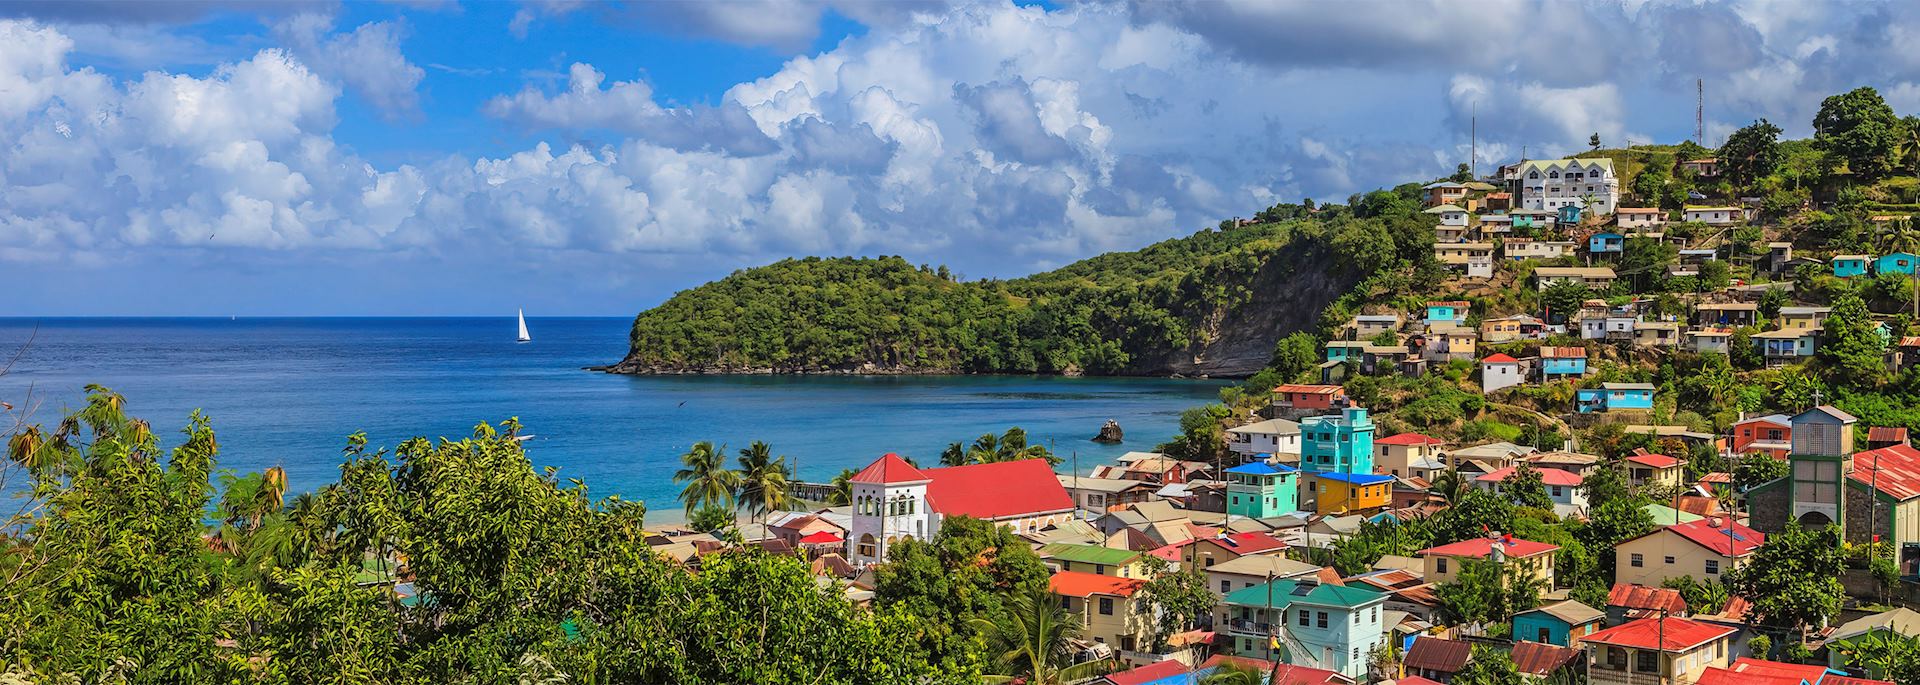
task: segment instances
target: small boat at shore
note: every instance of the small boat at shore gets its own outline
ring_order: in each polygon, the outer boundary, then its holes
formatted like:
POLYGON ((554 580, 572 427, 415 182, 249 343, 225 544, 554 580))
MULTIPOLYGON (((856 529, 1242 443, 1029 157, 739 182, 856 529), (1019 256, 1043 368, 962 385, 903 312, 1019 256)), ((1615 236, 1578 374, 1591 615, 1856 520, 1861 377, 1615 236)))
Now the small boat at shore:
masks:
POLYGON ((531 338, 528 330, 524 315, 524 310, 520 309, 518 315, 518 333, 517 342, 523 343, 530 342, 531 338))

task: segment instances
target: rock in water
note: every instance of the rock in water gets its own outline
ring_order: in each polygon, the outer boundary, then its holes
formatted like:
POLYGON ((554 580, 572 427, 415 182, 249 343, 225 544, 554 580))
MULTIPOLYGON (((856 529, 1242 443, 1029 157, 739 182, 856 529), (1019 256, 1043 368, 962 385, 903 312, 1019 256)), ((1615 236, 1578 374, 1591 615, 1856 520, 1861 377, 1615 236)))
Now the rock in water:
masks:
POLYGON ((1104 424, 1092 441, 1100 443, 1119 443, 1123 441, 1123 430, 1115 420, 1109 419, 1104 424))

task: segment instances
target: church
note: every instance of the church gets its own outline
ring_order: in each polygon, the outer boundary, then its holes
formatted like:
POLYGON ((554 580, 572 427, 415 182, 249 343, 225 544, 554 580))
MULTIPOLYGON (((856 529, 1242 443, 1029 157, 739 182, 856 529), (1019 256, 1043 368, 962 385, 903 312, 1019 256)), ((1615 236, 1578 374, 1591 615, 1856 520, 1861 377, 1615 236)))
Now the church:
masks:
POLYGON ((887 453, 850 478, 853 510, 847 558, 860 567, 885 560, 890 543, 903 538, 930 540, 946 516, 968 516, 1026 532, 1071 520, 1076 506, 1045 458, 925 469, 917 468, 894 453, 887 453))
POLYGON ((1892 542, 1898 571, 1903 577, 1920 573, 1920 451, 1907 444, 1904 434, 1886 444, 1868 441, 1871 450, 1854 451, 1856 418, 1831 406, 1821 405, 1791 418, 1791 451, 1786 459, 1790 466, 1788 476, 1751 488, 1745 495, 1752 528, 1772 535, 1785 529, 1791 520, 1808 529, 1838 524, 1847 543, 1862 544, 1878 539, 1892 542))

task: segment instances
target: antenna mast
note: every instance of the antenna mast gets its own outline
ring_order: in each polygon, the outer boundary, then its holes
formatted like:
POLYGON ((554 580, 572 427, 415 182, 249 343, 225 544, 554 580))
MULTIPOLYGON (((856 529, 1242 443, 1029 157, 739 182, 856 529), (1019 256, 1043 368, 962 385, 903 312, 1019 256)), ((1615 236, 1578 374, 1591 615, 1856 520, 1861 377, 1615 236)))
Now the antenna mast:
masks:
POLYGON ((1703 80, 1696 78, 1696 143, 1700 145, 1704 146, 1704 93, 1703 80))
POLYGON ((1477 169, 1477 100, 1472 106, 1470 117, 1470 175, 1472 175, 1474 180, 1478 180, 1477 169))

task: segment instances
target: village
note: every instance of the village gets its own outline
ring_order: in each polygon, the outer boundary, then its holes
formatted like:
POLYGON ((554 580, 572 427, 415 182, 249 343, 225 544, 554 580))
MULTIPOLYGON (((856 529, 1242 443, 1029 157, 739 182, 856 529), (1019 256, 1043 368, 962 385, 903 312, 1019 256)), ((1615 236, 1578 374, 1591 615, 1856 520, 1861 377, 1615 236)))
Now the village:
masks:
MULTIPOLYGON (((1658 385, 1595 379, 1590 363, 1675 352, 1728 354, 1744 344, 1770 368, 1806 360, 1819 348, 1831 308, 1792 301, 1795 280, 1915 276, 1916 254, 1797 254, 1792 241, 1765 242, 1765 251, 1743 251, 1727 236, 1756 220, 1759 199, 1673 210, 1620 206, 1620 181, 1609 158, 1531 160, 1501 168, 1491 181, 1435 182, 1421 188, 1434 228, 1433 257, 1452 271, 1449 287, 1468 292, 1478 284, 1582 292, 1571 308, 1500 312, 1467 300, 1432 300, 1413 308, 1372 307, 1353 316, 1321 350, 1317 383, 1279 383, 1255 414, 1225 429, 1226 456, 1209 461, 1138 451, 1084 473, 1057 473, 1043 458, 926 468, 886 454, 845 480, 842 505, 783 512, 734 532, 749 545, 808 557, 819 577, 857 602, 873 600, 874 574, 901 540, 931 540, 950 517, 971 517, 1007 528, 1045 561, 1052 596, 1085 630, 1068 648, 1071 663, 1104 665, 1093 682, 1126 685, 1187 683, 1234 668, 1257 670, 1263 683, 1446 683, 1484 654, 1504 654, 1522 677, 1540 682, 1861 685, 1879 682, 1853 657, 1861 640, 1920 632, 1920 614, 1901 605, 1920 566, 1920 456, 1904 428, 1872 426, 1817 400, 1796 413, 1739 416, 1725 432, 1654 423, 1658 385), (1383 434, 1345 385, 1360 377, 1420 377, 1464 366, 1490 400, 1555 383, 1572 389, 1572 400, 1540 419, 1570 429, 1612 424, 1665 450, 1640 448, 1614 458, 1582 452, 1577 440, 1450 440, 1412 431, 1383 434), (1841 574, 1850 608, 1806 626, 1783 652, 1756 625, 1752 598, 1724 592, 1726 580, 1766 553, 1769 538, 1790 530, 1837 530, 1844 545, 1890 550, 1900 589, 1856 567, 1841 574), (1489 526, 1443 544, 1365 555, 1359 568, 1345 554, 1362 540, 1431 520, 1476 497, 1530 507, 1557 525, 1592 525, 1601 488, 1634 493, 1646 527, 1583 555, 1605 558, 1578 571, 1555 567, 1562 545, 1489 526), (1719 274, 1719 283, 1682 295, 1683 314, 1651 297, 1601 297, 1616 281, 1645 275, 1615 268, 1634 243, 1671 246, 1663 278, 1719 274), (1204 578, 1207 611, 1181 621, 1148 588, 1171 573, 1204 578), (1455 588, 1489 580, 1498 589, 1526 585, 1525 599, 1462 622, 1455 588), (1744 474, 1690 470, 1689 456, 1706 453, 1732 464, 1757 456, 1779 464, 1777 477, 1753 484, 1744 474), (1768 281, 1728 280, 1726 263, 1736 261, 1768 281)), ((658 549, 685 564, 727 546, 716 535, 680 532, 657 537, 658 549)), ((1920 338, 1893 338, 1886 323, 1876 321, 1890 371, 1919 360, 1920 338)), ((1715 158, 1681 161, 1686 173, 1710 179, 1719 172, 1715 158)), ((800 500, 833 502, 831 486, 801 484, 800 500)))

